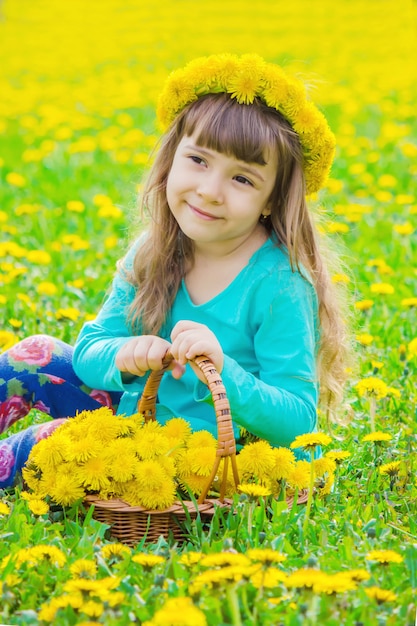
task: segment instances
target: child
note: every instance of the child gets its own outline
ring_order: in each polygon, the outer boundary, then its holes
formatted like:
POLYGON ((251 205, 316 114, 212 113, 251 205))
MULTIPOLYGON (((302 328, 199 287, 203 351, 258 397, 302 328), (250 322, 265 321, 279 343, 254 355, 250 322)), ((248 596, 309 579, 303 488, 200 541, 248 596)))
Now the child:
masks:
MULTIPOLYGON (((134 413, 150 370, 159 370, 167 350, 174 356, 170 372, 164 375, 158 393, 157 418, 161 424, 174 415, 187 419, 194 430, 205 429, 217 434, 211 397, 197 367, 189 361, 199 354, 210 357, 222 377, 230 402, 236 438, 241 428, 278 446, 288 446, 297 435, 315 430, 319 392, 328 405, 339 398, 343 379, 343 325, 306 202, 306 193, 317 192, 327 177, 334 151, 334 138, 324 117, 307 98, 302 85, 256 55, 218 55, 195 60, 169 77, 158 104, 159 121, 168 126, 145 187, 142 205, 150 217, 149 229, 137 239, 118 266, 111 293, 96 319, 85 324, 76 342, 71 369, 69 347, 46 336, 31 337, 1 356, 0 379, 27 368, 29 376, 47 377, 42 389, 32 380, 31 393, 16 395, 27 404, 20 408, 19 417, 32 406, 42 407, 55 418, 74 415, 76 411, 106 404, 127 415, 134 413), (33 360, 33 353, 43 354, 42 341, 46 357, 33 360)), ((0 442, 0 485, 10 485, 36 439, 49 434, 56 422, 34 427, 0 442)), ((4 424, 18 418, 2 417, 4 424)), ((28 388, 27 378, 20 388, 28 388)))

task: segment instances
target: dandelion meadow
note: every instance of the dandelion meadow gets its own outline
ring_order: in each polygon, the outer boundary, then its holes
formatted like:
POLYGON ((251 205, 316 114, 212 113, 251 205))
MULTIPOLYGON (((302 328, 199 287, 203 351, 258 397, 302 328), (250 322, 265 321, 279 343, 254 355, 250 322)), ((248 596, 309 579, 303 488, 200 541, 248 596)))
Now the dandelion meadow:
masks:
MULTIPOLYGON (((417 575, 416 430, 417 344, 417 156, 416 3, 410 0, 337 3, 328 0, 288 2, 208 0, 204 3, 120 0, 67 2, 6 0, 0 4, 0 194, 0 351, 33 333, 49 333, 72 344, 83 322, 95 315, 101 304, 119 258, 126 248, 132 226, 141 227, 135 204, 149 157, 160 133, 155 122, 155 102, 167 73, 197 56, 219 52, 258 53, 304 79, 337 136, 336 159, 324 190, 308 199, 322 234, 342 256, 343 264, 332 279, 349 290, 349 314, 356 349, 340 423, 329 427, 322 414, 319 433, 296 443, 311 454, 320 444, 323 454, 319 460, 295 463, 291 450, 248 448, 240 461, 242 486, 230 510, 217 512, 209 526, 198 519, 188 524, 185 544, 178 545, 168 537, 132 548, 109 538, 108 527, 94 519, 81 504, 60 507, 19 487, 0 492, 0 622, 6 624, 144 624, 148 626, 267 625, 411 626, 415 624, 417 575), (310 496, 305 505, 288 507, 282 496, 282 486, 295 491, 310 487, 310 496), (268 482, 273 467, 281 498, 268 482), (261 479, 256 484, 249 479, 255 472, 261 479)), ((38 409, 8 430, 7 434, 48 418, 38 409)))

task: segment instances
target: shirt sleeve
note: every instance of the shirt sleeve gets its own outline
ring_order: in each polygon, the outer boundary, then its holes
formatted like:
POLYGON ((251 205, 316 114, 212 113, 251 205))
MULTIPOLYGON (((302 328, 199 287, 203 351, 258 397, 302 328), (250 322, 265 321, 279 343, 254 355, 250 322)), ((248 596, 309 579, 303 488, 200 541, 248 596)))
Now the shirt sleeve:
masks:
MULTIPOLYGON (((277 446, 287 446, 300 434, 311 432, 316 426, 318 387, 316 370, 317 320, 317 300, 313 286, 297 272, 288 271, 280 281, 278 293, 271 299, 271 282, 267 280, 263 282, 256 297, 257 305, 255 309, 256 327, 254 338, 254 349, 260 370, 255 374, 247 371, 234 359, 225 354, 224 365, 221 375, 227 392, 234 423, 277 446)), ((197 400, 209 401, 206 386, 197 382, 195 391, 197 400)))
MULTIPOLYGON (((109 391, 123 391, 142 392, 147 377, 136 377, 129 383, 123 382, 121 373, 115 365, 115 357, 120 348, 131 339, 132 335, 127 322, 128 310, 135 294, 135 288, 123 277, 123 271, 118 270, 114 278, 111 290, 103 306, 95 320, 85 323, 78 337, 74 348, 73 361, 73 367, 76 373, 83 382, 92 388, 105 389, 109 391)), ((137 244, 130 249, 123 262, 123 266, 127 270, 131 269, 137 244)))

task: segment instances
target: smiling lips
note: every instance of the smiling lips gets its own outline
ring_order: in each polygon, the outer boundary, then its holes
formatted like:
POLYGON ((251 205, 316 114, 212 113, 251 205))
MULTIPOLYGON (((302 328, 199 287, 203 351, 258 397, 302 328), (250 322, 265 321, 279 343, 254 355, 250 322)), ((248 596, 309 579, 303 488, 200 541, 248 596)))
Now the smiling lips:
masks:
POLYGON ((216 220, 221 219, 221 218, 211 214, 207 213, 188 203, 187 203, 189 208, 194 214, 202 219, 210 221, 211 220, 216 220))

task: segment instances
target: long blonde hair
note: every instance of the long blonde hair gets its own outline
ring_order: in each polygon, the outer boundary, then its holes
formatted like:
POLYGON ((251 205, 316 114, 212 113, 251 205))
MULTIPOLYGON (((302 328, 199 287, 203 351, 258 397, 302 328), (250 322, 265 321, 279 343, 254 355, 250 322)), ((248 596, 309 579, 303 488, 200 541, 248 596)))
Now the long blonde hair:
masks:
POLYGON ((276 152, 278 159, 276 182, 270 199, 271 215, 264 224, 267 230, 276 234, 279 244, 287 249, 293 272, 303 266, 316 289, 319 306, 320 340, 317 361, 321 398, 327 408, 334 405, 341 399, 346 367, 345 358, 347 352, 345 326, 340 304, 319 244, 317 232, 306 202, 303 168, 303 154, 297 134, 279 112, 257 99, 250 105, 239 104, 227 94, 211 94, 202 97, 185 108, 178 116, 162 139, 159 149, 145 185, 142 201, 142 211, 150 216, 148 236, 135 255, 133 269, 129 276, 130 282, 138 288, 130 310, 131 325, 142 334, 158 334, 169 313, 187 266, 193 260, 193 242, 182 233, 169 208, 166 197, 166 183, 178 144, 184 136, 194 136, 197 144, 248 162, 265 164, 264 155, 271 149, 276 152))

